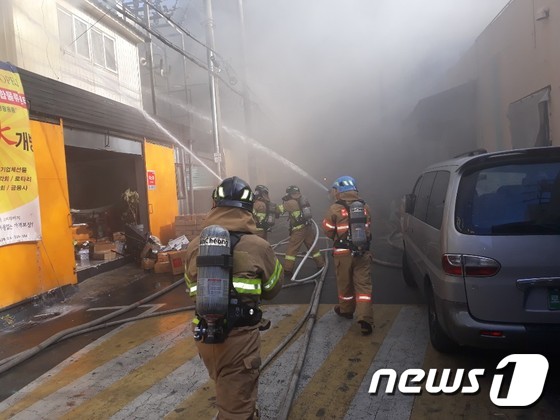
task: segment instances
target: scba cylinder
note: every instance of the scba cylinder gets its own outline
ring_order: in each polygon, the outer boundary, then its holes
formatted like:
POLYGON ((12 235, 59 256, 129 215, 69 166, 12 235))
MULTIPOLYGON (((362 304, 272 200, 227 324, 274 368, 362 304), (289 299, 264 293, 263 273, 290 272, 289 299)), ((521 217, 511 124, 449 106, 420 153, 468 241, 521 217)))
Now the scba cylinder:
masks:
POLYGON ((355 201, 350 204, 349 209, 349 215, 351 228, 350 232, 352 245, 359 250, 364 249, 368 244, 366 228, 366 217, 364 205, 361 201, 355 201))
POLYGON ((308 221, 312 219, 312 214, 310 204, 308 200, 303 196, 301 196, 299 201, 300 209, 301 207, 302 216, 305 221, 308 221))
POLYGON ((198 269, 196 306, 196 313, 210 324, 215 321, 226 316, 228 312, 230 275, 231 266, 230 247, 231 245, 229 231, 218 225, 212 225, 203 229, 200 236, 199 258, 197 259, 198 269))

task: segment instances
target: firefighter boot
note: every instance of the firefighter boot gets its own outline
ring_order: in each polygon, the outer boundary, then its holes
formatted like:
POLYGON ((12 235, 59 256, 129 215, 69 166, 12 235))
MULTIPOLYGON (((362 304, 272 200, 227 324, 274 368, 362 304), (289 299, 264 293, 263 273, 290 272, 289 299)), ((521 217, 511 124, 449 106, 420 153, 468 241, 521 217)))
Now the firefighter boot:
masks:
POLYGON ((350 313, 342 313, 340 310, 339 304, 334 307, 334 312, 339 316, 348 319, 352 319, 353 317, 354 316, 350 313))
POLYGON ((364 336, 372 334, 373 328, 372 324, 369 323, 365 321, 359 321, 360 326, 362 335, 364 335, 364 336))

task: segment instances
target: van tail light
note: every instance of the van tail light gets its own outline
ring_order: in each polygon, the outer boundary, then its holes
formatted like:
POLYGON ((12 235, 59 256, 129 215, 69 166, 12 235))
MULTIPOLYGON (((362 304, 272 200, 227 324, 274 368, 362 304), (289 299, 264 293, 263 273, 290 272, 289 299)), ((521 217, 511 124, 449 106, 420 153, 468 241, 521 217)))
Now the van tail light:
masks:
POLYGON ((498 273, 501 267, 498 261, 485 257, 472 255, 450 254, 443 254, 442 259, 442 268, 446 274, 456 276, 481 277, 491 277, 498 273))
POLYGON ((490 337, 494 337, 499 338, 504 337, 504 335, 502 331, 494 330, 483 330, 479 332, 481 336, 490 337))

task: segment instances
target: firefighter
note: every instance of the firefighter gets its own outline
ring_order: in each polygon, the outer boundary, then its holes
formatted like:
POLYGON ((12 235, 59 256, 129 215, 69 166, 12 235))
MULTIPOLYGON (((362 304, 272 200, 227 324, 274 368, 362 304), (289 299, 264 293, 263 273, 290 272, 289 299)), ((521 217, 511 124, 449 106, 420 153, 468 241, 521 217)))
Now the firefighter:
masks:
MULTIPOLYGON (((283 203, 278 206, 280 214, 287 213, 289 220, 289 231, 290 235, 285 257, 284 266, 285 278, 292 279, 296 256, 303 243, 308 249, 313 245, 315 234, 311 222, 312 217, 309 203, 303 196, 298 186, 292 185, 286 188, 286 195, 282 198, 283 203)), ((312 257, 318 269, 324 268, 325 263, 319 249, 315 247, 311 252, 312 257)))
POLYGON ((267 240, 267 233, 271 231, 272 225, 274 227, 275 219, 279 217, 276 204, 272 203, 269 197, 269 189, 263 185, 257 185, 254 192, 253 215, 257 228, 257 235, 267 240))
MULTIPOLYGON (((197 348, 211 379, 215 382, 218 419, 258 419, 257 403, 258 383, 261 362, 260 353, 260 330, 265 330, 270 326, 270 322, 263 319, 259 304, 262 299, 273 299, 281 290, 284 277, 282 266, 269 243, 256 235, 256 226, 252 216, 253 202, 253 194, 248 184, 236 176, 224 180, 213 192, 213 207, 209 212, 204 222, 204 227, 211 229, 217 225, 230 233, 232 262, 228 269, 230 289, 226 294, 227 319, 222 320, 220 333, 209 337, 208 328, 204 328, 205 319, 200 316, 199 306, 193 322, 197 348)), ((211 242, 203 234, 204 228, 202 233, 190 242, 187 249, 185 278, 189 294, 198 304, 211 288, 203 289, 201 284, 200 267, 208 263, 200 259, 202 248, 211 242), (199 299, 197 302, 197 286, 199 290, 199 299)))
POLYGON ((352 319, 355 312, 363 335, 370 335, 373 330, 373 320, 371 266, 372 257, 369 250, 371 238, 371 217, 370 208, 359 196, 355 180, 349 176, 341 176, 332 184, 332 192, 336 201, 328 208, 322 223, 324 234, 334 241, 333 249, 339 304, 335 306, 334 311, 343 318, 352 319))

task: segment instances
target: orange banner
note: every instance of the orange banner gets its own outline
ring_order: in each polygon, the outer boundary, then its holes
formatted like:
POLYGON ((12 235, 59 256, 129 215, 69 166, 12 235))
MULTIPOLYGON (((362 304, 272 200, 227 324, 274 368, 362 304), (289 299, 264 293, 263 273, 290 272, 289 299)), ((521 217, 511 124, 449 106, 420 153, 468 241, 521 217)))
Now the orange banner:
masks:
POLYGON ((25 96, 20 78, 16 68, 8 63, 0 62, 0 246, 22 242, 37 241, 41 239, 41 231, 37 176, 29 123, 29 115, 25 96))

